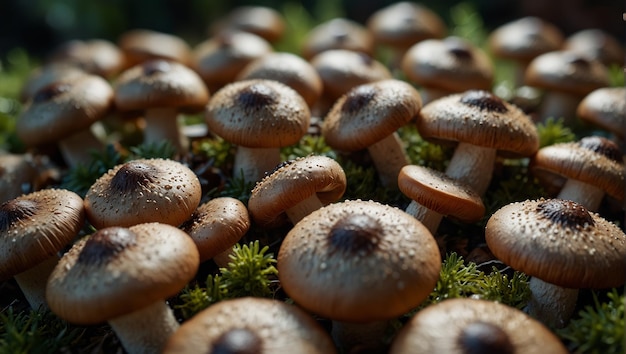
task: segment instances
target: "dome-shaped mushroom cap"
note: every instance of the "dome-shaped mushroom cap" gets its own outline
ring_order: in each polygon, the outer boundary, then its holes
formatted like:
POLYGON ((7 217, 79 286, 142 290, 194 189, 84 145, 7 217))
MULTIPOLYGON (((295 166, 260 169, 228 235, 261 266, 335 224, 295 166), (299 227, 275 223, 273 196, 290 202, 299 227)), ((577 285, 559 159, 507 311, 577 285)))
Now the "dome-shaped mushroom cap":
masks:
POLYGON ((400 315, 417 306, 427 297, 437 282, 441 265, 440 255, 434 238, 424 225, 408 214, 399 209, 371 201, 354 200, 331 204, 315 211, 298 222, 286 236, 279 251, 277 265, 282 286, 288 295, 300 306, 323 317, 341 321, 360 322, 390 319, 400 315))
POLYGON ((46 290, 47 299, 51 310, 60 317, 72 323, 81 324, 97 324, 138 310, 176 294, 195 276, 199 263, 198 251, 190 237, 178 228, 169 225, 157 223, 144 223, 129 228, 115 227, 102 229, 91 235, 80 240, 62 257, 49 278, 46 290))
POLYGON ((421 108, 422 103, 420 95, 414 87, 403 81, 390 79, 378 81, 372 83, 359 85, 353 88, 340 98, 336 102, 325 118, 322 128, 322 133, 328 145, 340 150, 353 151, 363 149, 385 138, 417 116, 421 108))
POLYGON ((302 55, 305 59, 310 59, 314 57, 318 54, 328 50, 340 49, 363 53, 372 56, 374 53, 374 42, 371 33, 362 25, 354 21, 344 18, 335 18, 322 23, 311 29, 304 40, 302 55))
POLYGON ((310 119, 310 111, 304 99, 294 90, 278 81, 261 79, 232 82, 214 94, 206 108, 205 117, 209 130, 233 144, 254 148, 282 147, 297 143, 307 131, 310 119))
POLYGON ((282 37, 285 30, 285 21, 281 13, 269 7, 261 6, 240 6, 231 10, 226 17, 214 24, 210 32, 214 34, 222 31, 237 30, 252 33, 263 38, 269 42, 276 42, 282 37))
POLYGON ((577 116, 582 120, 600 127, 610 132, 623 139, 626 132, 626 87, 603 87, 595 90, 588 94, 579 104, 577 108, 577 116))
POLYGON ((115 166, 97 180, 90 188, 85 197, 85 206, 88 220, 94 227, 99 228, 114 226, 121 226, 125 227, 148 222, 159 222, 177 226, 188 219, 200 203, 201 195, 201 188, 199 180, 192 170, 179 162, 167 159, 137 159, 115 166))
POLYGON ((406 323, 392 342, 390 354, 446 353, 451 354, 477 353, 530 354, 538 353, 549 354, 564 354, 569 353, 558 337, 540 322, 517 309, 492 301, 461 298, 446 300, 428 307, 420 311, 406 323), (464 349, 464 344, 471 346, 472 350, 464 349))
POLYGON ((38 172, 35 167, 35 163, 31 154, 0 153, 0 204, 4 202, 24 194, 25 190, 32 190, 38 179, 38 172))
POLYGON ((539 147, 539 139, 536 127, 530 118, 519 108, 486 91, 468 91, 463 93, 451 95, 435 100, 422 107, 417 123, 419 134, 428 139, 464 142, 479 146, 493 148, 518 155, 529 156, 535 153, 539 147))
POLYGON ((294 353, 311 354, 315 353, 324 354, 334 354, 336 350, 329 336, 310 315, 295 306, 280 301, 260 298, 245 297, 236 299, 222 301, 209 307, 182 324, 180 328, 169 340, 164 350, 163 354, 171 354, 198 353, 199 350, 217 353, 219 348, 240 344, 243 348, 245 353, 274 354, 289 354, 294 353))
POLYGON ((132 29, 122 34, 118 40, 118 46, 124 53, 126 57, 128 66, 133 66, 142 62, 155 59, 161 59, 179 62, 185 65, 189 65, 191 57, 191 47, 182 39, 174 35, 167 33, 145 29, 132 29))
POLYGON ((312 195, 316 195, 324 205, 338 200, 345 191, 347 183, 345 174, 341 166, 334 160, 328 157, 311 155, 307 157, 300 158, 283 164, 277 169, 257 183, 251 194, 248 205, 252 218, 261 225, 270 225, 284 212, 312 195))
POLYGON ((158 59, 143 62, 121 73, 115 84, 115 101, 117 108, 124 111, 135 110, 145 110, 150 108, 175 107, 188 111, 201 111, 208 102, 209 98, 209 93, 203 81, 194 71, 182 64, 175 62, 158 59))
POLYGON ((528 61, 544 53, 559 50, 563 43, 564 37, 560 29, 554 25, 537 17, 527 16, 505 24, 495 29, 489 36, 488 40, 491 51, 498 57, 515 60, 528 61))
POLYGON ((71 40, 56 48, 48 58, 46 62, 66 63, 76 66, 87 72, 107 78, 110 78, 117 74, 126 65, 124 53, 113 43, 107 40, 101 39, 92 39, 88 40, 71 40))
POLYGON ((626 279, 626 235, 614 224, 594 213, 588 211, 581 205, 572 201, 556 199, 540 199, 508 204, 495 212, 487 222, 485 236, 489 248, 498 259, 515 269, 555 285, 572 288, 609 288, 623 285, 626 279))
POLYGON ((589 136, 576 142, 560 143, 541 148, 532 158, 530 164, 531 172, 540 179, 558 185, 564 183, 566 179, 574 179, 597 187, 618 200, 624 200, 626 178, 625 173, 625 165, 619 147, 611 141, 603 137, 597 136, 589 136))
POLYGON ((603 30, 595 28, 581 30, 572 34, 565 39, 564 45, 564 49, 579 52, 595 60, 598 60, 608 66, 613 64, 621 66, 624 64, 624 46, 619 40, 603 30))
POLYGON ((61 140, 89 127, 95 122, 103 118, 112 109, 113 99, 113 90, 107 81, 96 75, 85 74, 73 76, 66 80, 61 79, 38 90, 25 106, 16 124, 16 133, 26 145, 37 145, 61 140))
POLYGON ((71 81, 77 77, 81 77, 87 73, 83 70, 71 64, 62 62, 60 63, 51 63, 34 69, 29 75, 20 91, 20 101, 25 102, 34 97, 37 92, 44 87, 59 81, 71 81))
POLYGON ((61 189, 46 189, 20 196, 0 204, 0 280, 5 280, 25 271, 55 255, 65 247, 72 242, 84 224, 85 216, 82 198, 73 192, 61 189))

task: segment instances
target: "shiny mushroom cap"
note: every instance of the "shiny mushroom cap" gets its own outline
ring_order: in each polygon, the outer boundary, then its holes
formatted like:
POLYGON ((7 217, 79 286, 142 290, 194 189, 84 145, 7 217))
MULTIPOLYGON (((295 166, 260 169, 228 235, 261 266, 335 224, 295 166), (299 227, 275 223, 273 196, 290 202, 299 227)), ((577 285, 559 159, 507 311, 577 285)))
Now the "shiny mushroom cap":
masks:
POLYGON ((545 53, 561 49, 564 39, 564 37, 560 29, 554 25, 540 18, 531 16, 527 16, 507 23, 495 29, 489 36, 488 41, 489 47, 495 56, 505 59, 515 60, 522 62, 529 62, 534 58, 545 53))
POLYGON ((179 62, 185 65, 189 65, 191 60, 191 49, 189 44, 179 37, 171 34, 145 29, 132 29, 122 34, 118 40, 118 46, 125 53, 128 68, 134 66, 145 61, 156 59, 160 59, 179 62))
POLYGON ((593 91, 583 98, 577 108, 577 116, 582 120, 606 130, 614 134, 621 139, 624 139, 626 132, 626 87, 604 87, 593 91))
POLYGON ((613 65, 623 66, 624 62, 624 46, 618 39, 601 29, 593 28, 581 30, 572 34, 565 39, 564 45, 564 49, 579 52, 595 60, 598 60, 608 66, 613 65))
POLYGON ((271 43, 277 42, 283 35, 285 31, 285 20, 281 13, 269 7, 261 6, 240 6, 233 9, 221 20, 211 26, 210 32, 212 35, 224 31, 237 30, 252 33, 263 38, 271 43))
POLYGON ((364 53, 371 56, 374 52, 374 44, 373 39, 370 33, 365 27, 358 23, 348 19, 342 18, 334 18, 316 26, 309 32, 304 40, 302 55, 305 59, 310 60, 318 54, 328 50, 337 49, 341 49, 364 53))

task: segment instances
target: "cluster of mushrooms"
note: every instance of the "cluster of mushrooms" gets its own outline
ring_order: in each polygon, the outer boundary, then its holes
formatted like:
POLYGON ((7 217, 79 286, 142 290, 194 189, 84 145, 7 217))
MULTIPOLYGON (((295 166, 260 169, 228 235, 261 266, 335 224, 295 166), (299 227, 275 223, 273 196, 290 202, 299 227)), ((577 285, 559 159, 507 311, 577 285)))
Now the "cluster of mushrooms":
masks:
POLYGON ((399 2, 376 11, 364 25, 340 17, 320 24, 306 36, 301 53, 274 52, 273 46, 284 34, 287 24, 280 13, 265 7, 239 7, 212 27, 211 37, 194 47, 174 35, 146 30, 125 32, 116 44, 103 40, 72 41, 58 48, 25 84, 22 99, 25 103, 15 129, 29 154, 0 154, 0 280, 15 279, 32 308, 47 308, 72 324, 89 325, 108 322, 128 353, 331 353, 335 352, 446 353, 564 353, 568 351, 552 330, 566 325, 574 310, 578 289, 622 287, 626 278, 626 236, 622 228, 597 213, 603 203, 624 206, 624 136, 626 124, 626 88, 609 87, 608 66, 623 65, 624 53, 620 43, 599 29, 590 29, 565 37, 557 27, 538 18, 521 18, 491 32, 488 48, 478 48, 463 38, 446 36, 448 28, 436 14, 417 3, 399 2), (469 224, 488 217, 484 236, 488 249, 499 261, 530 276, 531 298, 525 311, 480 299, 453 299, 429 306, 412 317, 386 346, 381 339, 389 330, 388 321, 411 311, 426 299, 438 280, 443 255, 434 237, 444 216, 469 224), (290 224, 277 256, 279 284, 293 303, 249 297, 219 302, 180 324, 166 301, 193 280, 201 263, 211 261, 225 266, 233 246, 253 227, 271 229, 290 224), (84 197, 57 187, 35 167, 51 144, 58 149, 67 168, 90 162, 92 150, 101 150, 124 134, 109 128, 133 124, 147 143, 167 140, 174 145, 180 159, 137 159, 118 165, 99 178, 84 197), (404 209, 364 198, 342 201, 348 181, 341 165, 330 157, 312 155, 282 162, 279 149, 296 144, 307 134, 321 135, 328 146, 341 153, 366 151, 383 187, 398 191, 413 201, 404 209), (229 196, 204 201, 199 177, 185 162, 192 141, 216 136, 237 146, 231 175, 256 184, 246 204, 229 196), (514 201, 486 217, 483 198, 496 166, 505 159, 519 159, 550 193, 537 200, 514 201), (397 129, 413 123, 424 140, 455 147, 445 172, 410 163, 397 129), (550 117, 562 117, 567 124, 592 126, 595 133, 577 141, 540 147, 536 124, 550 117), (516 63, 518 94, 504 99, 493 93, 494 58, 516 63), (205 125, 180 126, 180 114, 203 114, 205 125), (375 59, 380 47, 391 53, 388 63, 375 59), (314 318, 332 320, 329 333, 314 318), (97 231, 78 238, 87 224, 97 231))

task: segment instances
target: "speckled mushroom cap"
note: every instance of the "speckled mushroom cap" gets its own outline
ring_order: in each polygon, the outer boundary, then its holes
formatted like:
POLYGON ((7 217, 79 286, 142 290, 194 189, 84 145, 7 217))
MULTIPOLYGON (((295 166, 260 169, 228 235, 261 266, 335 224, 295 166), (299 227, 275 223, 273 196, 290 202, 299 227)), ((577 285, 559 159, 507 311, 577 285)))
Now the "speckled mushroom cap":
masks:
POLYGON ((336 49, 341 49, 359 52, 372 56, 374 52, 374 42, 371 33, 362 25, 354 21, 344 18, 335 18, 322 23, 311 29, 304 40, 302 51, 302 55, 305 59, 310 60, 318 54, 327 50, 336 49))
POLYGON ((96 75, 85 74, 52 83, 38 90, 26 104, 21 113, 16 124, 16 133, 23 142, 29 146, 59 141, 89 127, 95 122, 101 119, 111 110, 113 102, 113 90, 107 81, 96 75))
POLYGON ((118 46, 125 53, 128 68, 145 61, 156 59, 161 59, 179 62, 185 65, 189 65, 191 60, 191 47, 182 39, 174 35, 167 33, 145 29, 132 29, 122 34, 118 40, 118 46))
POLYGON ((617 287, 623 285, 626 279, 626 236, 619 227, 573 201, 557 199, 540 199, 511 203, 501 208, 492 215, 487 223, 485 233, 486 242, 494 255, 503 262, 515 269, 554 285, 571 288, 602 288, 617 287))
POLYGON ((471 89, 477 89, 490 90, 493 82, 494 71, 493 64, 484 51, 459 37, 448 37, 444 39, 430 39, 422 41, 409 48, 402 60, 401 67, 406 76, 412 81, 422 86, 437 88, 454 92, 460 92, 471 89))
POLYGON ((405 324, 393 341, 389 354, 447 353, 452 354, 478 353, 525 354, 537 353, 554 354, 564 354, 569 353, 558 337, 540 322, 519 310, 496 302, 464 298, 446 300, 421 310, 405 324))
POLYGON ((560 143, 544 147, 538 150, 530 162, 530 169, 535 176, 545 183, 557 186, 563 185, 566 179, 574 179, 597 187, 618 200, 624 200, 626 178, 625 173, 625 167, 621 153, 617 145, 604 137, 596 136, 588 136, 576 142, 560 143))
POLYGON ((248 231, 250 227, 250 218, 248 210, 244 204, 237 199, 229 197, 219 197, 202 204, 194 211, 190 219, 184 222, 180 227, 183 231, 189 234, 196 245, 200 254, 200 261, 204 262, 227 250, 237 243, 248 231))
POLYGON ((266 148, 287 146, 297 143, 307 131, 310 119, 310 111, 304 99, 291 88, 277 81, 260 79, 233 82, 214 94, 206 108, 205 119, 208 129, 233 144, 254 148, 266 148))
POLYGON ((238 6, 230 11, 222 20, 216 22, 211 28, 210 33, 214 34, 222 31, 237 30, 248 32, 259 36, 272 43, 277 41, 283 36, 285 29, 285 20, 281 13, 269 7, 263 6, 238 6))
POLYGON ((480 196, 462 181, 451 178, 447 176, 442 172, 422 166, 414 165, 407 165, 402 168, 398 177, 398 185, 401 192, 406 196, 423 206, 440 214, 453 217, 462 221, 470 223, 478 221, 484 216, 485 211, 485 207, 480 196))
POLYGON ((564 49, 579 52, 593 59, 598 60, 607 65, 614 65, 623 66, 624 62, 624 46, 618 39, 601 29, 595 28, 579 30, 567 37, 564 42, 564 49))
POLYGON ((354 200, 331 204, 315 211, 299 221, 284 239, 279 251, 277 265, 282 286, 288 295, 299 305, 311 312, 333 320, 352 322, 364 322, 389 319, 398 316, 419 305, 430 293, 437 282, 441 265, 439 250, 431 233, 416 219, 399 209, 371 201, 354 200))
POLYGON ((349 91, 339 99, 328 113, 322 125, 322 133, 327 144, 333 148, 345 151, 354 151, 366 148, 394 133, 399 128, 405 125, 418 115, 422 103, 420 95, 414 87, 404 81, 392 79, 377 81, 372 83, 359 85, 349 91))
POLYGON ((55 49, 51 55, 47 58, 47 62, 61 62, 76 66, 87 72, 107 78, 111 78, 119 73, 126 66, 126 60, 123 51, 113 43, 104 39, 92 39, 88 40, 71 40, 64 43, 55 49))
POLYGON ((205 352, 214 353, 222 352, 233 353, 286 354, 291 353, 314 354, 334 354, 336 350, 329 336, 310 315, 295 306, 280 301, 260 298, 245 297, 236 299, 222 301, 209 307, 182 324, 179 330, 171 336, 163 352, 165 354, 177 354, 205 352))
POLYGON ((539 55, 549 52, 561 49, 564 39, 562 31, 553 24, 534 16, 527 16, 504 24, 490 33, 488 40, 489 47, 495 56, 506 59, 528 62, 539 55))
POLYGON ((118 109, 125 111, 141 111, 152 108, 175 107, 188 112, 197 112, 202 110, 209 100, 209 92, 201 78, 192 70, 184 65, 176 62, 159 59, 155 59, 143 62, 121 73, 115 83, 115 103, 118 109))
POLYGON ((527 115, 517 107, 486 91, 471 91, 447 96, 431 102, 422 108, 416 124, 420 135, 428 139, 464 142, 479 146, 492 148, 517 155, 529 156, 535 153, 539 147, 539 139, 535 125, 527 115))
POLYGON ((622 140, 626 132, 626 87, 603 87, 595 90, 588 94, 579 104, 577 108, 577 116, 584 121, 600 127, 614 134, 622 140))
POLYGON ((339 199, 345 191, 347 183, 345 174, 341 166, 334 160, 328 157, 311 155, 284 163, 277 169, 257 183, 251 194, 248 205, 253 220, 258 224, 267 226, 274 223, 284 212, 312 195, 316 195, 323 204, 328 204, 339 199))
POLYGON ((177 228, 169 225, 157 223, 146 223, 133 226, 129 228, 115 227, 104 228, 80 240, 62 257, 49 278, 46 291, 49 308, 58 316, 72 323, 88 325, 101 323, 138 310, 174 295, 180 291, 196 274, 199 263, 198 251, 189 236, 177 228))
POLYGON ((61 189, 45 189, 35 192, 20 196, 0 204, 0 280, 6 280, 54 256, 65 247, 72 242, 84 225, 85 215, 82 198, 73 192, 61 189))
POLYGON ((442 38, 447 31, 446 26, 442 19, 434 12, 421 4, 405 1, 401 1, 382 8, 373 13, 368 19, 366 24, 373 36, 376 43, 393 47, 402 48, 408 48, 414 44, 423 40, 433 38, 442 38))
POLYGON ((201 197, 201 188, 199 180, 193 171, 178 161, 166 159, 137 159, 118 165, 99 178, 90 188, 85 197, 85 206, 88 220, 96 228, 102 228, 112 226, 120 226, 125 227, 148 222, 159 222, 177 226, 189 219, 193 212, 199 205, 201 197))
POLYGON ((609 86, 609 76, 607 68, 599 61, 590 59, 583 54, 578 53, 571 51, 553 51, 538 56, 530 62, 524 76, 524 83, 530 86, 562 92, 566 92, 577 95, 586 95, 596 89, 609 86))

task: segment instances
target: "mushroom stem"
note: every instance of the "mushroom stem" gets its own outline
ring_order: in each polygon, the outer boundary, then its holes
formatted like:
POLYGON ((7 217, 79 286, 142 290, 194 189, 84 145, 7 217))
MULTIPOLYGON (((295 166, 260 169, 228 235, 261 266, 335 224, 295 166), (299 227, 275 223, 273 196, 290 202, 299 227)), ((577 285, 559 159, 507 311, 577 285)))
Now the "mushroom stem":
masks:
POLYGON ((448 95, 454 93, 448 90, 447 90, 431 87, 424 87, 419 91, 422 99, 422 104, 425 105, 430 102, 448 95))
POLYGON ((279 148, 251 148, 239 145, 235 155, 233 171, 233 176, 237 178, 242 177, 245 182, 255 182, 260 180, 264 177, 266 172, 272 171, 281 161, 279 148))
POLYGON ((48 308, 45 296, 46 285, 49 276, 57 264, 59 259, 55 256, 54 256, 25 271, 14 276, 14 278, 22 291, 27 301, 30 305, 32 309, 37 310, 43 308, 48 308))
POLYGON ((224 268, 228 267, 228 264, 233 260, 229 257, 233 252, 233 248, 232 246, 218 254, 213 257, 213 260, 218 267, 220 268, 224 268))
POLYGON ((576 202, 582 205, 587 209, 591 211, 597 211, 605 194, 603 190, 590 184, 572 179, 568 179, 557 196, 558 199, 569 200, 576 202))
POLYGON ((315 193, 307 198, 290 208, 285 211, 289 219, 294 225, 298 222, 303 218, 308 215, 312 212, 323 207, 324 206, 315 193))
POLYGON ((536 277, 531 277, 529 284, 531 295, 529 302, 524 310, 529 314, 551 328, 562 328, 567 325, 575 308, 579 290, 575 289, 561 287, 544 281, 536 277))
POLYGON ((412 200, 406 209, 405 212, 411 215, 421 222, 434 236, 442 219, 443 215, 425 207, 414 200, 412 200))
POLYGON ((68 166, 75 167, 80 164, 87 166, 92 159, 92 151, 102 151, 104 147, 100 140, 93 133, 91 129, 84 129, 77 133, 63 139, 58 142, 61 153, 68 166))
POLYGON ((392 189, 396 189, 398 188, 397 184, 398 176, 402 167, 409 164, 409 160, 404 148, 403 144, 398 134, 394 132, 383 139, 367 148, 380 179, 383 186, 392 189))
POLYGON ((145 118, 146 126, 143 133, 144 135, 144 143, 150 144, 162 142, 164 140, 171 142, 178 152, 182 153, 186 151, 189 146, 178 125, 178 114, 176 109, 172 107, 162 107, 160 108, 153 108, 146 110, 144 120, 145 118))
POLYGON ((483 196, 487 189, 491 180, 496 156, 496 150, 491 148, 487 148, 461 142, 456 148, 445 174, 452 178, 463 181, 479 195, 483 196))
POLYGON ((577 119, 576 110, 579 103, 582 99, 574 95, 568 93, 555 91, 546 91, 544 95, 543 101, 540 108, 539 117, 540 121, 545 122, 548 118, 552 117, 555 119, 563 118, 563 122, 567 127, 571 127, 577 119))
POLYGON ((385 346, 382 340, 388 327, 388 321, 376 321, 364 323, 359 323, 336 321, 332 321, 332 327, 331 334, 334 341, 340 352, 345 353, 385 353, 385 346))
POLYGON ((110 325, 116 334, 125 350, 130 354, 139 354, 160 353, 169 337, 179 328, 179 324, 176 320, 171 309, 164 301, 159 301, 140 310, 116 318, 108 321, 110 325))

